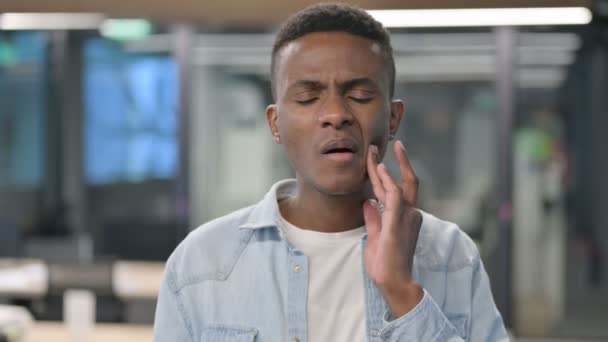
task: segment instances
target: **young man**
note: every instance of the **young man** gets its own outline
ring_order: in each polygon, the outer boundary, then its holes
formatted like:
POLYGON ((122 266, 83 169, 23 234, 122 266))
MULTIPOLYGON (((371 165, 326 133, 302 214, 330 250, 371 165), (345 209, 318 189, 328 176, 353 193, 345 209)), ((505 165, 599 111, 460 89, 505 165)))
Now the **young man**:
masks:
POLYGON ((404 103, 393 99, 395 70, 389 37, 383 26, 360 9, 338 4, 323 4, 310 7, 288 18, 277 35, 272 54, 272 87, 276 103, 267 108, 267 118, 274 140, 284 146, 287 157, 296 172, 296 179, 277 182, 260 203, 207 223, 192 232, 179 246, 168 261, 156 312, 154 341, 252 341, 265 342, 288 341, 312 342, 395 341, 494 341, 507 339, 502 319, 494 304, 487 276, 474 243, 456 226, 416 209, 417 180, 401 141, 391 142, 404 115, 404 103), (396 182, 381 162, 384 153, 395 153, 399 164, 402 182, 396 182))

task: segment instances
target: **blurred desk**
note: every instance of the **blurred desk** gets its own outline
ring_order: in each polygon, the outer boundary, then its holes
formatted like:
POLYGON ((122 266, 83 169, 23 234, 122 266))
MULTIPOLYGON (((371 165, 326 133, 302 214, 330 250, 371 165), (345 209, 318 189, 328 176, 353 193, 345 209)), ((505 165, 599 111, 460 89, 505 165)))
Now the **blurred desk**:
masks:
MULTIPOLYGON (((46 296, 50 286, 55 284, 49 284, 49 266, 43 260, 29 259, 0 259, 0 297, 19 297, 32 298, 46 296)), ((160 290, 165 264, 160 262, 117 261, 111 265, 112 271, 112 290, 115 295, 123 300, 138 299, 156 299, 160 290)), ((76 279, 55 279, 56 283, 61 282, 63 287, 70 288, 72 282, 74 288, 79 288, 80 280, 76 279)), ((70 269, 70 264, 63 264, 61 268, 70 269)), ((86 274, 82 273, 81 277, 90 277, 86 274)), ((60 275, 55 277, 66 278, 60 275)), ((73 278, 79 275, 70 275, 73 278)))
POLYGON ((121 299, 156 299, 159 293, 163 275, 165 263, 156 262, 134 262, 120 261, 113 264, 112 286, 114 294, 121 299))
POLYGON ((34 259, 3 259, 0 259, 0 297, 6 297, 17 296, 30 298, 41 297, 47 293, 48 289, 48 284, 49 278, 47 265, 40 260, 34 259))
MULTIPOLYGON (((115 324, 97 323, 93 335, 91 342, 144 342, 148 342, 152 340, 153 332, 153 327, 149 325, 115 324)), ((68 333, 62 322, 35 322, 25 341, 26 342, 70 342, 68 333)))

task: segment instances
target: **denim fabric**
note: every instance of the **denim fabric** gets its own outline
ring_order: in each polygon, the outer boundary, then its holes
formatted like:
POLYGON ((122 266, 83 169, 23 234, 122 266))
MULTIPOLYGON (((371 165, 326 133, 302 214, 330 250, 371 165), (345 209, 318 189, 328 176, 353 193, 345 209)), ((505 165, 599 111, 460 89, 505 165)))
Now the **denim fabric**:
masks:
MULTIPOLYGON (((306 322, 306 302, 308 278, 308 258, 283 239, 279 229, 277 196, 294 190, 295 180, 287 180, 276 183, 261 202, 205 224, 192 232, 176 249, 168 260, 156 310, 154 337, 155 342, 196 341, 214 342, 237 341, 275 342, 280 341, 307 341, 306 322)), ((423 212, 423 221, 415 254, 413 276, 424 288, 424 298, 413 310, 401 317, 393 317, 378 290, 365 272, 363 277, 366 305, 366 329, 368 342, 393 341, 502 341, 508 340, 502 319, 493 301, 488 279, 476 247, 472 240, 455 225, 423 212)), ((363 249, 368 236, 364 235, 361 242, 363 249)))

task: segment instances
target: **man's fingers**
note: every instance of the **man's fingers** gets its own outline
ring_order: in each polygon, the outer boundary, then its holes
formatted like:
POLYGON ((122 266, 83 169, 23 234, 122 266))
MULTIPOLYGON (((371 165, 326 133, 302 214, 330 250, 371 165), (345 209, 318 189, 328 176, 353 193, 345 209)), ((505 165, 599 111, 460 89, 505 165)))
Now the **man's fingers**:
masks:
POLYGON ((379 238, 380 233, 381 229, 381 214, 377 206, 377 202, 373 199, 369 199, 364 202, 363 209, 364 219, 368 236, 368 241, 371 243, 379 238))
POLYGON ((396 157, 399 165, 400 173, 402 178, 403 184, 403 191, 404 197, 406 201, 410 206, 414 207, 416 203, 417 199, 417 195, 419 182, 414 170, 411 164, 407 155, 407 151, 401 141, 396 141, 393 146, 396 157))
POLYGON ((388 230, 393 232, 400 229, 401 216, 403 212, 405 203, 402 191, 400 187, 393 179, 388 172, 384 164, 380 164, 378 167, 378 173, 385 189, 386 190, 385 195, 386 200, 385 204, 385 208, 382 216, 383 226, 389 228, 388 230))
POLYGON ((378 158, 378 150, 375 145, 371 145, 368 149, 367 162, 367 171, 374 193, 380 202, 385 203, 385 192, 377 172, 378 158))
POLYGON ((398 184, 393 180, 384 164, 379 164, 377 170, 380 180, 385 191, 385 196, 386 202, 384 203, 386 210, 395 210, 399 211, 402 202, 402 191, 398 184))

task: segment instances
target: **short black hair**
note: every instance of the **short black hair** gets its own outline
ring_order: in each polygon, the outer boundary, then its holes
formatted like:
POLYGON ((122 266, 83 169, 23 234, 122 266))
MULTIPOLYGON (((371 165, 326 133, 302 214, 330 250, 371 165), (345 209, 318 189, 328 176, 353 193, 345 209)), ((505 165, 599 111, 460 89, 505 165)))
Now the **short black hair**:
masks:
POLYGON ((278 54, 285 45, 307 34, 318 32, 343 32, 369 39, 379 44, 383 53, 389 74, 389 94, 392 99, 394 91, 395 75, 395 66, 389 32, 376 20, 364 10, 347 4, 335 3, 323 3, 310 6, 290 16, 281 26, 275 38, 272 51, 271 66, 271 85, 273 95, 276 99, 275 79, 275 70, 278 54))

